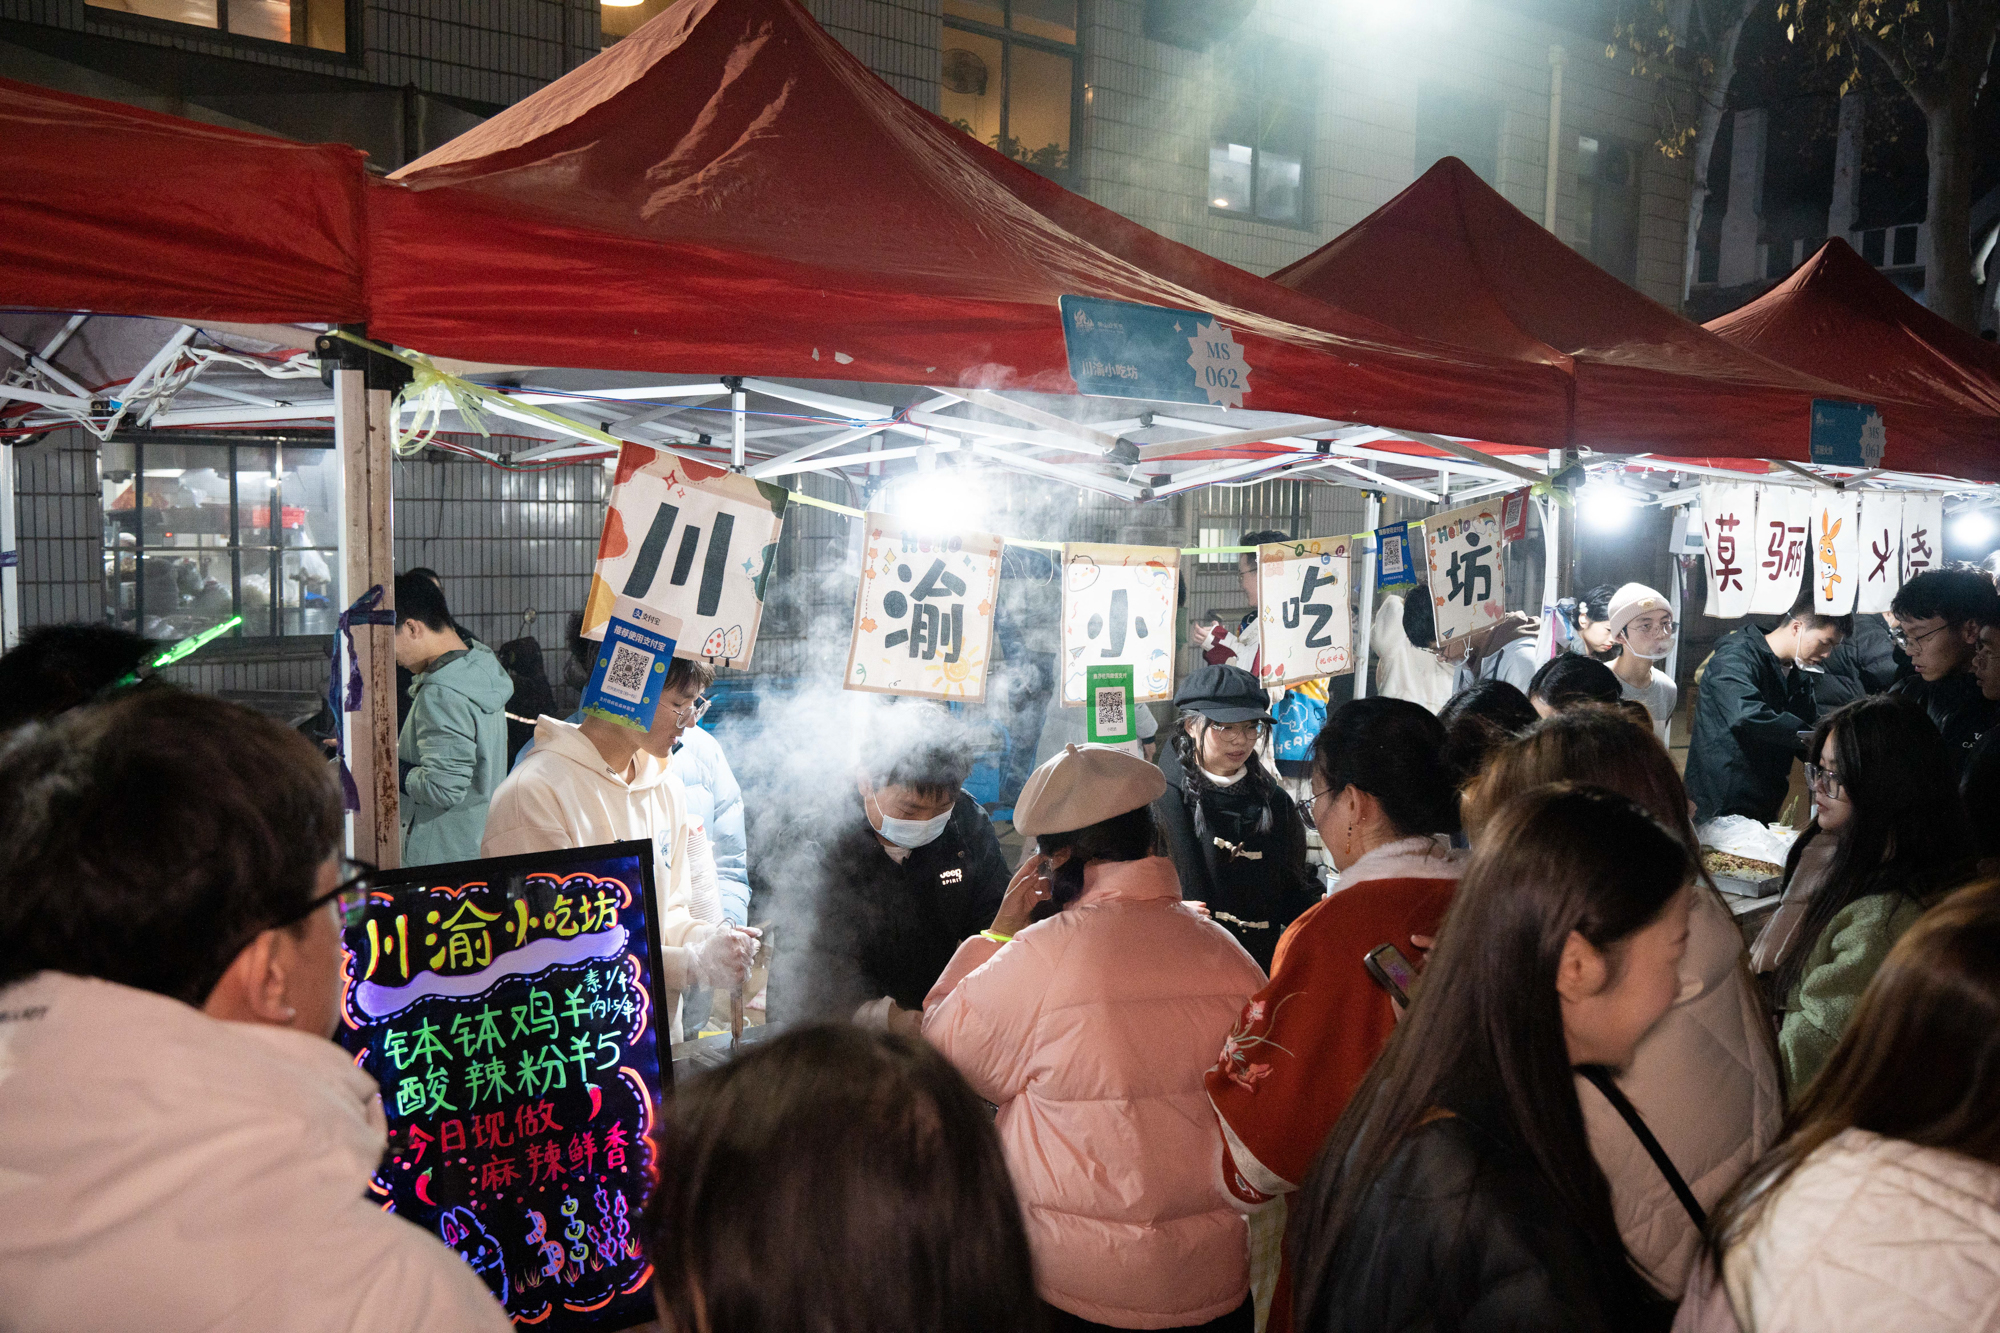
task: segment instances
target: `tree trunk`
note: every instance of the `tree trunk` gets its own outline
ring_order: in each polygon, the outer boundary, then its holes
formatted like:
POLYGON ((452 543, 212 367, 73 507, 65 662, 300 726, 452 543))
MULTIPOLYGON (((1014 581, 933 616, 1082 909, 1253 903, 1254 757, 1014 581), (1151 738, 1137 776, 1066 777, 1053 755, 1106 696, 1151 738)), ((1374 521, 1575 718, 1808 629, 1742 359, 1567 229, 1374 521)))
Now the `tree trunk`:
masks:
POLYGON ((1973 121, 1972 98, 1955 88, 1927 107, 1927 212, 1930 252, 1926 258, 1925 303, 1934 313, 1971 332, 1978 333, 1980 291, 1971 272, 1970 216, 1975 158, 1971 132, 1973 121))
POLYGON ((1684 254, 1683 307, 1698 276, 1698 241, 1709 193, 1708 183, 1713 148, 1718 137, 1736 61, 1736 52, 1742 31, 1756 0, 1736 0, 1730 20, 1717 39, 1713 75, 1704 83, 1696 83, 1701 111, 1692 155, 1692 176, 1684 254))

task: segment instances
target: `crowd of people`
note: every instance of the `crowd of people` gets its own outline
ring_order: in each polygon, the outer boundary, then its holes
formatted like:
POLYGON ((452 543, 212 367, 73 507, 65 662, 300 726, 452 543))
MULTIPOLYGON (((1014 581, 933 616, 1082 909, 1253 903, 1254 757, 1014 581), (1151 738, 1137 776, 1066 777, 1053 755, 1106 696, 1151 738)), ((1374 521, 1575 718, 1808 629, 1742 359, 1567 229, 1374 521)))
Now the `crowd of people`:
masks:
MULTIPOLYGON (((400 749, 406 859, 427 864, 642 839, 654 846, 663 982, 676 993, 742 984, 767 915, 785 922, 769 988, 776 1034, 677 1089, 661 1112, 644 1232, 660 1325, 677 1333, 789 1330, 1727 1330, 2000 1329, 2000 880, 1986 878, 2000 833, 2000 593, 1976 570, 1914 577, 1877 626, 1812 610, 1726 634, 1696 676, 1685 780, 1671 755, 1673 610, 1635 583, 1578 598, 1569 649, 1542 661, 1547 627, 1521 616, 1438 652, 1426 596, 1401 603, 1396 650, 1437 658, 1435 669, 1396 668, 1420 696, 1336 701, 1292 774, 1271 745, 1285 705, 1229 652, 1184 676, 1154 757, 1072 743, 1033 771, 1014 806, 1015 862, 966 784, 973 747, 951 714, 928 703, 873 706, 843 753, 799 754, 812 778, 750 824, 722 747, 701 728, 710 668, 676 658, 650 730, 544 715, 510 755, 506 670, 454 620, 434 577, 397 580, 397 659, 412 675, 400 749), (1802 761, 1809 802, 1769 921, 1749 944, 1704 864, 1698 825, 1722 816, 1777 821, 1802 761)), ((145 646, 98 634, 41 634, 0 664, 0 1015, 0 1324, 10 1327, 504 1329, 507 1316, 459 1256, 367 1198, 386 1139, 373 1083, 337 1047, 340 915, 369 875, 341 855, 341 794, 322 749, 269 718, 133 676, 145 646)), ((571 633, 579 681, 596 647, 571 633)))

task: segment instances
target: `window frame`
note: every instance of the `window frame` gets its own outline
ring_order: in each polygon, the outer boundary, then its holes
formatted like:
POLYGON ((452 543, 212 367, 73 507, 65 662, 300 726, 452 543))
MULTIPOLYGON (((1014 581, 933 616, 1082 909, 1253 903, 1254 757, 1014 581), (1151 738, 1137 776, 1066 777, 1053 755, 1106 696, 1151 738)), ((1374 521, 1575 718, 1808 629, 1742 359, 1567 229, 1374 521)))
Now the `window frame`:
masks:
MULTIPOLYGON (((1319 80, 1309 77, 1304 83, 1311 91, 1311 102, 1289 108, 1304 113, 1308 130, 1300 150, 1299 218, 1291 220, 1267 217, 1256 211, 1264 150, 1259 144, 1251 144, 1250 207, 1244 211, 1215 206, 1212 178, 1204 182, 1204 205, 1210 217, 1306 232, 1316 232, 1313 186, 1320 113, 1318 93, 1319 80)), ((1264 33, 1243 33, 1211 51, 1211 90, 1216 92, 1222 72, 1216 68, 1218 55, 1240 58, 1250 43, 1257 44, 1259 63, 1270 49, 1282 45, 1284 39, 1264 33)), ((1219 110, 1211 103, 1208 145, 1211 154, 1219 141, 1216 124, 1219 110)), ((1258 78, 1257 112, 1261 116, 1269 81, 1258 78)), ((1323 54, 1315 50, 1312 59, 1323 64, 1323 54)))
POLYGON ((1010 27, 1015 0, 989 0, 1002 9, 1003 27, 947 13, 943 14, 939 51, 940 73, 947 42, 943 35, 955 29, 1000 42, 1002 48, 1000 134, 1003 143, 1010 137, 1013 48, 1018 44, 1069 60, 1071 66, 1068 157, 1066 165, 1058 171, 1044 171, 1003 152, 1009 159, 1068 188, 1077 189, 1083 130, 1083 64, 1084 6, 1088 0, 1077 0, 1077 41, 1072 45, 1010 27))
MULTIPOLYGON (((1582 140, 1589 139, 1596 144, 1592 175, 1586 178, 1580 169, 1571 173, 1580 201, 1587 180, 1590 190, 1591 216, 1587 235, 1579 233, 1575 250, 1603 271, 1636 289, 1643 250, 1644 212, 1644 182, 1642 153, 1633 143, 1619 136, 1576 130, 1571 137, 1579 164, 1583 155, 1582 140), (1602 250, 1609 240, 1606 236, 1605 182, 1602 175, 1606 148, 1615 149, 1624 155, 1630 177, 1628 189, 1632 245, 1630 277, 1610 267, 1602 250)), ((1578 225, 1574 230, 1580 233, 1585 229, 1578 225)))
POLYGON ((229 0, 217 0, 218 25, 211 27, 104 7, 82 0, 82 12, 87 23, 121 26, 186 40, 192 33, 253 52, 278 53, 358 68, 364 64, 362 49, 365 29, 362 19, 364 0, 342 0, 345 51, 333 51, 303 43, 285 42, 234 32, 227 29, 229 0))

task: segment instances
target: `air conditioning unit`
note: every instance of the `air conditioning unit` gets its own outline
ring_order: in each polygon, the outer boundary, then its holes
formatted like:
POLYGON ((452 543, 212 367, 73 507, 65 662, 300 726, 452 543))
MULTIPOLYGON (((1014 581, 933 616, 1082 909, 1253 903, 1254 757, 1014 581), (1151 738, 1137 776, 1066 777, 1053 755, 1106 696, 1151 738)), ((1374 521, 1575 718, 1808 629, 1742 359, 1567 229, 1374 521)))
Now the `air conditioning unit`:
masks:
POLYGON ((1204 51, 1236 30, 1255 8, 1256 0, 1146 0, 1143 27, 1144 35, 1153 40, 1193 50, 1204 51))

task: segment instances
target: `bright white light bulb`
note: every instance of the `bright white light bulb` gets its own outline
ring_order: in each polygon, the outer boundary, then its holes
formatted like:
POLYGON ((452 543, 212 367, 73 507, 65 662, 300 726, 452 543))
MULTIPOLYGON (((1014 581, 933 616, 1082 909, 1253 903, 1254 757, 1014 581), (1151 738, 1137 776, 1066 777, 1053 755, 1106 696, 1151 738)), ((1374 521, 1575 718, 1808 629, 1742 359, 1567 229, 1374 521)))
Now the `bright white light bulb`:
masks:
POLYGON ((918 473, 896 484, 892 490, 892 510, 915 529, 923 532, 954 533, 980 531, 987 518, 974 476, 958 470, 918 473))
POLYGON ((1639 501, 1632 493, 1612 483, 1592 481, 1584 486, 1579 494, 1578 511, 1584 524, 1598 531, 1620 531, 1629 524, 1639 501))
POLYGON ((1991 541, 2000 530, 2000 524, 1996 524, 1993 511, 1984 509, 1966 511, 1955 518, 1950 526, 1950 535, 1956 543, 1966 546, 1982 545, 1991 541))

